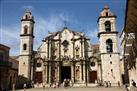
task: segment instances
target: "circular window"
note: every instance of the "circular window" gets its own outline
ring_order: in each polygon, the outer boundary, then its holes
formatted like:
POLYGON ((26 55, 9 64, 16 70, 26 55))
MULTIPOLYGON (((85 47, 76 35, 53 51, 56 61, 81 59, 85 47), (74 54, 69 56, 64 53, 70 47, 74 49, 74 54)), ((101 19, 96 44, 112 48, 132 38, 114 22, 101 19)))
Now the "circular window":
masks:
POLYGON ((67 48, 69 44, 70 43, 66 40, 64 40, 62 44, 65 48, 67 48))
POLYGON ((91 66, 95 66, 95 62, 91 62, 90 65, 91 66))

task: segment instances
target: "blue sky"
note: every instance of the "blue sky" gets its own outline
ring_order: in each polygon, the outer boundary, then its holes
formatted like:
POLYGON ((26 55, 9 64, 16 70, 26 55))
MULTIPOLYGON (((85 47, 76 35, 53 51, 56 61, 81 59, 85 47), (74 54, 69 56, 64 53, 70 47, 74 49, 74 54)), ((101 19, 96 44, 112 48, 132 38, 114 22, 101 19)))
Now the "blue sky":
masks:
POLYGON ((35 33, 34 47, 35 51, 41 43, 42 39, 47 36, 48 32, 49 31, 54 32, 60 30, 64 27, 64 21, 67 21, 66 25, 71 29, 75 31, 79 31, 82 32, 91 39, 91 43, 94 44, 98 43, 97 32, 98 34, 98 27, 97 20, 100 13, 102 9, 105 5, 108 5, 112 12, 116 15, 117 15, 117 30, 119 33, 122 31, 124 23, 125 11, 126 0, 0 0, 0 43, 4 44, 12 48, 10 50, 10 55, 19 55, 20 39, 19 35, 21 30, 21 23, 20 19, 24 14, 25 9, 28 8, 31 10, 34 17, 36 24, 35 22, 34 35, 35 33))

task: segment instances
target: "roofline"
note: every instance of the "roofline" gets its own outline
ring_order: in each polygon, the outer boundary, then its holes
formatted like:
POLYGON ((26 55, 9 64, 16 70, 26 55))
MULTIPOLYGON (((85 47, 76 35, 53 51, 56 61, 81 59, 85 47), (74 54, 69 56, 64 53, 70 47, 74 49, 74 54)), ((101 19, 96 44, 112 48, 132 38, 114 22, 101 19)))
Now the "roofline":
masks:
POLYGON ((9 49, 11 48, 5 45, 1 44, 0 45, 1 46, 5 47, 9 49))
POLYGON ((117 16, 115 15, 111 16, 99 16, 97 20, 98 23, 99 21, 99 19, 102 18, 117 18, 117 16))
POLYGON ((128 7, 129 3, 128 5, 129 0, 126 0, 126 9, 125 13, 125 17, 124 21, 125 19, 124 24, 124 29, 122 30, 126 31, 125 28, 126 28, 127 20, 127 15, 128 7))

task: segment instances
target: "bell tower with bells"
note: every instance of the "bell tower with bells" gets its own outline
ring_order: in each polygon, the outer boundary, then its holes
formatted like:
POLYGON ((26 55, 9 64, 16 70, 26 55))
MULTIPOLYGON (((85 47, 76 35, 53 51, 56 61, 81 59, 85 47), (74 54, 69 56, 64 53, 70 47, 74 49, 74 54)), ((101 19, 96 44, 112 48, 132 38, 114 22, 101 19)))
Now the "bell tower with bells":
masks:
POLYGON ((20 41, 20 50, 19 65, 19 75, 20 75, 29 79, 30 79, 30 70, 31 66, 30 68, 30 63, 32 59, 33 51, 33 45, 34 33, 33 35, 34 27, 34 19, 29 9, 27 9, 26 8, 25 13, 21 20, 21 26, 20 41))
POLYGON ((100 44, 100 48, 99 46, 101 59, 102 69, 102 81, 106 81, 107 82, 109 81, 112 85, 112 86, 116 85, 116 87, 119 81, 121 84, 121 80, 120 63, 120 58, 118 50, 118 32, 116 30, 116 17, 110 10, 108 6, 105 6, 101 12, 99 17, 98 20, 99 31, 98 36, 100 44))

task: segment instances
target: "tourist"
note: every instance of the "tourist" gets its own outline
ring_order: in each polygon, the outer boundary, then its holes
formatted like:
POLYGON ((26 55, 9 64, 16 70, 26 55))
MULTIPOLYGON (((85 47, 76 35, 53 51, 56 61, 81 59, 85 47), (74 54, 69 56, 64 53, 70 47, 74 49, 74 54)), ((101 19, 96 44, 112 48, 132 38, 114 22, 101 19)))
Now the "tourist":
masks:
POLYGON ((108 86, 108 81, 106 81, 106 89, 108 86))
POLYGON ((74 86, 73 85, 71 79, 69 82, 70 87, 74 86))
POLYGON ((45 83, 44 82, 42 83, 43 89, 45 89, 45 83))
POLYGON ((69 85, 70 87, 70 80, 68 78, 66 83, 68 88, 69 85))
POLYGON ((26 88, 27 86, 25 82, 23 86, 24 90, 25 91, 26 91, 26 88))
POLYGON ((34 88, 34 81, 31 82, 31 87, 34 88))
POLYGON ((111 87, 111 83, 112 82, 108 81, 108 86, 111 87))
POLYGON ((118 81, 118 87, 120 87, 120 81, 118 81))
POLYGON ((125 91, 130 91, 130 89, 128 85, 125 85, 125 91))
POLYGON ((137 89, 135 81, 133 81, 131 87, 130 86, 130 91, 137 91, 137 89))
POLYGON ((12 91, 15 91, 15 83, 13 83, 12 87, 12 91))

